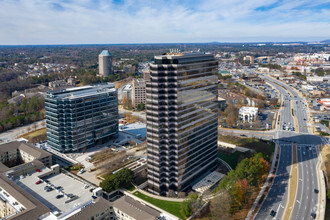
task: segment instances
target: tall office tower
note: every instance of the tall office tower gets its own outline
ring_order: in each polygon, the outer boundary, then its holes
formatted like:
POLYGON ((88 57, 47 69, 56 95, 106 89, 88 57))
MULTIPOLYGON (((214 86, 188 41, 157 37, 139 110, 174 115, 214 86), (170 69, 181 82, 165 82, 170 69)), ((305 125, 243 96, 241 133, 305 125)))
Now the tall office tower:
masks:
POLYGON ((99 75, 104 77, 108 77, 109 75, 113 74, 112 57, 112 56, 108 50, 103 50, 99 56, 99 75))
POLYGON ((103 84, 93 85, 71 88, 63 90, 53 91, 48 92, 45 99, 46 119, 48 145, 54 149, 63 152, 68 152, 82 150, 108 141, 114 139, 118 136, 118 108, 117 91, 113 83, 105 83, 103 84))
POLYGON ((180 191, 184 191, 201 178, 216 168, 217 146, 217 129, 218 121, 217 117, 218 113, 217 98, 217 67, 218 63, 212 54, 195 53, 191 54, 180 53, 172 54, 174 53, 155 57, 155 62, 150 66, 151 74, 150 82, 147 82, 146 98, 147 120, 147 153, 148 175, 148 190, 159 195, 166 195, 169 190, 180 191))
POLYGON ((137 107, 138 104, 143 103, 145 104, 145 96, 146 84, 145 80, 140 78, 141 79, 134 79, 132 85, 132 105, 135 107, 137 107))

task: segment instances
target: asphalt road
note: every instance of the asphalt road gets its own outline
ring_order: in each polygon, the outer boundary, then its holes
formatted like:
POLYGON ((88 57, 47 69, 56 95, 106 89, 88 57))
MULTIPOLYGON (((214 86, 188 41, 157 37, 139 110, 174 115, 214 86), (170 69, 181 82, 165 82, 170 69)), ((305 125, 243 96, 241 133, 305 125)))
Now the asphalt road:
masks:
POLYGON ((236 129, 218 128, 218 133, 222 135, 226 135, 244 137, 251 137, 264 139, 268 140, 272 140, 274 136, 275 132, 274 130, 264 131, 258 131, 248 130, 236 129))
MULTIPOLYGON (((297 194, 292 215, 292 219, 302 220, 311 218, 311 212, 318 214, 318 206, 319 194, 313 191, 319 188, 316 166, 318 162, 318 156, 315 146, 322 143, 322 139, 318 136, 313 135, 308 133, 308 120, 305 100, 301 97, 292 89, 284 83, 280 83, 265 75, 264 79, 275 86, 281 93, 284 104, 280 112, 279 130, 275 134, 275 139, 280 148, 280 155, 278 165, 273 183, 263 203, 254 219, 282 219, 287 202, 289 174, 292 164, 292 143, 295 142, 297 146, 299 176, 298 189, 295 189, 297 194), (297 126, 295 126, 295 121, 292 115, 292 106, 294 110, 293 113, 297 120, 297 126), (270 215, 272 209, 277 213, 274 217, 270 215), (293 129, 298 126, 298 130, 293 129)), ((292 204, 289 204, 288 208, 292 207, 292 204)))
POLYGON ((5 132, 0 133, 0 144, 12 141, 16 139, 18 137, 30 131, 32 131, 35 129, 39 129, 44 127, 46 126, 45 122, 45 118, 44 120, 38 121, 31 124, 16 128, 9 130, 5 132), (30 130, 29 129, 30 127, 30 130))

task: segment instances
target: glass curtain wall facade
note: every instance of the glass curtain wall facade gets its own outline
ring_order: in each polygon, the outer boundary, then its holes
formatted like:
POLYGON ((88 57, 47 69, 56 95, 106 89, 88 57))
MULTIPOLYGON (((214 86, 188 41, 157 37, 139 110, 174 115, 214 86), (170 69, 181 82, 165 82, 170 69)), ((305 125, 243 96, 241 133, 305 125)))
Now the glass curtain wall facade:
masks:
POLYGON ((47 142, 50 147, 58 151, 65 152, 84 150, 97 144, 101 144, 118 137, 118 108, 117 91, 112 83, 104 83, 106 84, 101 84, 48 92, 45 99, 45 100, 47 135, 47 142))
POLYGON ((218 124, 217 87, 217 72, 218 64, 213 55, 209 54, 196 53, 194 54, 170 54, 155 57, 155 62, 151 66, 151 80, 147 84, 146 96, 147 122, 147 151, 148 173, 148 191, 161 195, 166 195, 170 189, 177 192, 184 191, 202 177, 215 169, 217 165, 217 128, 218 124))

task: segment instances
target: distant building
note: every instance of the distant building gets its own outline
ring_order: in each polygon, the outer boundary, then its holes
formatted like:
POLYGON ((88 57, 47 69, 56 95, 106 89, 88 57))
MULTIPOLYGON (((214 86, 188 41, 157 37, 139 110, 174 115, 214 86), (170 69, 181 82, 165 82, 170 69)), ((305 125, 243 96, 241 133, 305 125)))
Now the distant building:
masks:
MULTIPOLYGON (((125 101, 124 99, 127 99, 125 100, 127 101, 131 101, 132 99, 132 86, 131 84, 127 84, 127 86, 126 84, 122 90, 121 95, 120 93, 120 98, 122 102, 125 101)), ((121 103, 124 104, 125 106, 125 103, 121 103)))
POLYGON ((92 85, 48 92, 46 96, 45 101, 48 146, 58 151, 65 152, 83 150, 87 148, 92 147, 99 143, 104 143, 118 136, 118 108, 117 91, 113 83, 105 83, 103 84, 92 85))
POLYGON ((160 56, 155 56, 155 63, 150 65, 151 75, 150 82, 147 83, 146 99, 147 119, 147 156, 148 178, 148 190, 156 194, 165 195, 171 190, 179 192, 187 190, 198 179, 212 171, 217 167, 217 130, 218 124, 217 73, 218 63, 212 54, 194 53, 190 54, 180 53, 172 53, 160 56))
POLYGON ((99 56, 99 75, 104 77, 108 77, 109 75, 113 74, 112 56, 110 52, 107 50, 103 50, 99 56))
POLYGON ((312 82, 323 82, 323 77, 317 76, 313 76, 311 77, 307 77, 307 81, 312 82))
POLYGON ((256 120, 258 112, 258 108, 254 107, 249 107, 243 106, 245 107, 241 107, 239 111, 239 116, 243 122, 251 122, 256 120))
POLYGON ((147 71, 143 73, 143 79, 146 81, 150 81, 150 71, 147 71))
POLYGON ((330 110, 330 98, 322 98, 321 100, 320 98, 318 102, 321 104, 321 108, 319 109, 324 110, 330 110))
POLYGON ((309 91, 309 94, 315 97, 320 97, 324 95, 326 93, 324 91, 320 90, 311 90, 313 91, 309 91))
POLYGON ((266 67, 258 67, 256 71, 259 73, 269 73, 270 69, 266 67))
POLYGON ((242 59, 245 60, 243 61, 248 60, 250 65, 254 65, 254 56, 246 56, 242 59))
POLYGON ((132 85, 132 106, 136 108, 138 104, 143 103, 145 104, 146 90, 146 83, 144 79, 134 79, 132 85))
POLYGON ((222 97, 218 97, 218 105, 220 110, 223 111, 224 111, 224 110, 226 107, 226 99, 220 98, 222 97))
POLYGON ((318 88, 316 86, 310 85, 302 85, 301 88, 306 90, 309 91, 315 90, 318 88))

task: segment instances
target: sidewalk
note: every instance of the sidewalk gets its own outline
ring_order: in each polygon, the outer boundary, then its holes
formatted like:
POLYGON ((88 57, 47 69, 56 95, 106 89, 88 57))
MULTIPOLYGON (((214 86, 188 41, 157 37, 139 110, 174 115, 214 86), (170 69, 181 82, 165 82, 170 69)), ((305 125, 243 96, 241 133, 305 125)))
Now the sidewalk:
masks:
MULTIPOLYGON (((320 146, 317 146, 316 148, 320 159, 317 166, 318 178, 320 189, 319 188, 320 194, 320 196, 318 202, 319 203, 318 210, 318 215, 317 219, 321 220, 325 219, 326 201, 326 197, 327 189, 325 185, 325 181, 322 169, 321 170, 322 161, 322 157, 321 153, 320 146)), ((326 146, 329 147, 330 147, 330 145, 326 146)))
MULTIPOLYGON (((254 218, 254 214, 252 213, 257 213, 262 205, 263 202, 267 197, 268 192, 267 190, 266 195, 263 200, 263 201, 260 201, 260 200, 261 198, 264 194, 267 187, 270 186, 269 189, 270 189, 273 182, 270 182, 270 178, 273 177, 273 173, 275 170, 276 157, 279 153, 280 149, 279 145, 276 145, 276 146, 273 157, 271 168, 269 172, 268 176, 257 197, 252 206, 245 220, 249 220, 254 218), (260 202, 262 203, 259 205, 260 202)), ((279 164, 279 159, 278 162, 279 164)))
POLYGON ((147 182, 146 182, 142 184, 138 186, 137 186, 133 184, 133 186, 137 187, 136 188, 136 189, 131 192, 127 192, 133 194, 138 191, 139 192, 144 194, 155 199, 157 199, 167 201, 178 202, 182 202, 187 198, 175 198, 160 196, 150 193, 142 189, 143 188, 144 188, 147 182))

